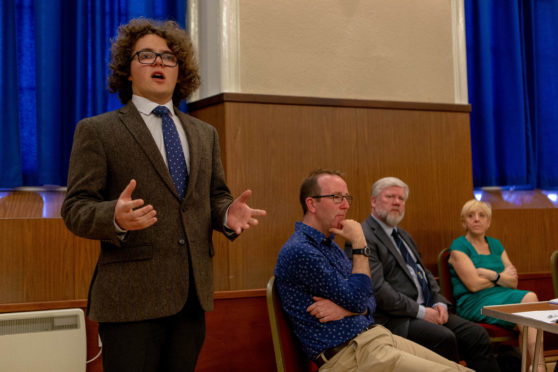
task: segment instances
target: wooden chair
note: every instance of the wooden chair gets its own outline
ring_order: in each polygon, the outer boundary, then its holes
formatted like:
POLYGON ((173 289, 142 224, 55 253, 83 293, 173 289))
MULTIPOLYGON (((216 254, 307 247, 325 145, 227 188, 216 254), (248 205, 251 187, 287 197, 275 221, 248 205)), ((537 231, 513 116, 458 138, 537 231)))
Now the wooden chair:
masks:
POLYGON ((551 260, 550 258, 551 264, 551 268, 552 278, 554 293, 554 297, 558 299, 558 250, 555 250, 551 255, 551 260))
MULTIPOLYGON (((445 296, 450 302, 455 303, 453 296, 453 287, 451 281, 450 266, 448 262, 450 252, 448 248, 439 253, 437 261, 439 280, 441 294, 445 296)), ((481 322, 477 323, 485 328, 488 333, 492 343, 501 343, 505 342, 517 345, 518 336, 518 332, 514 330, 509 330, 499 326, 481 322)))
MULTIPOLYGON (((547 346, 551 350, 545 350, 545 361, 558 361, 558 335, 555 334, 545 333, 545 349, 547 346)), ((555 250, 551 255, 551 259, 550 259, 552 278, 554 294, 554 298, 558 298, 558 250, 555 250)))
POLYGON ((278 372, 312 372, 317 371, 317 366, 307 358, 303 352, 297 339, 290 329, 285 315, 281 307, 280 300, 275 287, 275 278, 272 276, 268 283, 266 294, 268 312, 270 323, 276 363, 278 372))

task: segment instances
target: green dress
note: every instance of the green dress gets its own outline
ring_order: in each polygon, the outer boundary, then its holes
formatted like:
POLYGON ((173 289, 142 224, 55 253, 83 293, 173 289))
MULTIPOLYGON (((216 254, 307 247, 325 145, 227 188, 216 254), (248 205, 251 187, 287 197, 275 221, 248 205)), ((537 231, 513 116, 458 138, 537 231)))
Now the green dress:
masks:
MULTIPOLYGON (((528 291, 497 286, 481 290, 473 293, 469 291, 459 278, 452 265, 450 265, 451 280, 453 287, 453 292, 456 303, 457 314, 462 317, 477 322, 483 322, 497 325, 508 328, 513 328, 515 324, 504 321, 482 315, 481 310, 483 306, 520 303, 528 291)), ((463 236, 454 240, 450 248, 450 252, 454 250, 460 251, 466 254, 471 260, 476 268, 484 268, 500 272, 505 268, 501 258, 504 248, 500 242, 496 239, 485 237, 491 253, 487 255, 480 255, 469 241, 463 236)))

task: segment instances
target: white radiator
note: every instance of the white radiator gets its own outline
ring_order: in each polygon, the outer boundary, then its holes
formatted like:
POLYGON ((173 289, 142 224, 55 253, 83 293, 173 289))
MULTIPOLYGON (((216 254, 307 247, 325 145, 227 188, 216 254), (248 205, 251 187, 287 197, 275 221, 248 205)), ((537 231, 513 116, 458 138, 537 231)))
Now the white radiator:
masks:
POLYGON ((56 310, 10 313, 0 314, 0 371, 19 372, 78 372, 86 370, 86 335, 84 315, 82 309, 62 309, 56 310))

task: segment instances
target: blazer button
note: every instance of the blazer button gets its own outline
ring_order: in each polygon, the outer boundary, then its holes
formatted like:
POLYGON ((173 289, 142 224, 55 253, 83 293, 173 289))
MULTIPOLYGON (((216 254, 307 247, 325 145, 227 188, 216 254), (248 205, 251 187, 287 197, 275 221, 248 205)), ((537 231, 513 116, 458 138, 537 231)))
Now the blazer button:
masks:
POLYGON ((185 240, 183 239, 181 239, 177 242, 181 245, 184 245, 185 244, 185 240))

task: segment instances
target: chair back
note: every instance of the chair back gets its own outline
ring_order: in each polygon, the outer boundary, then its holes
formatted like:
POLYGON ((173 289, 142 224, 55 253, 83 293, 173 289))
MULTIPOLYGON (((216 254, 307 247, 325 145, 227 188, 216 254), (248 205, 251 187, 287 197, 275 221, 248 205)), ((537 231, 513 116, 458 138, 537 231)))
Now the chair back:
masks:
MULTIPOLYGON (((451 280, 450 266, 448 262, 450 252, 448 248, 442 250, 438 256, 437 262, 439 278, 440 293, 455 305, 455 300, 453 296, 453 288, 451 280)), ((501 343, 503 342, 515 344, 518 336, 517 332, 496 325, 480 322, 477 323, 486 329, 492 343, 501 343)))
POLYGON ((558 299, 558 250, 555 250, 551 255, 551 268, 552 278, 554 293, 554 297, 558 299))
POLYGON ((301 349, 299 342, 294 334, 290 329, 288 322, 281 306, 279 297, 276 290, 274 276, 268 282, 266 294, 268 312, 270 323, 276 363, 278 372, 310 372, 317 371, 316 365, 308 359, 301 349))
POLYGON ((452 288, 450 269, 448 262, 450 252, 448 248, 443 249, 438 256, 437 262, 439 279, 440 293, 447 299, 454 304, 453 293, 453 286, 452 288))

